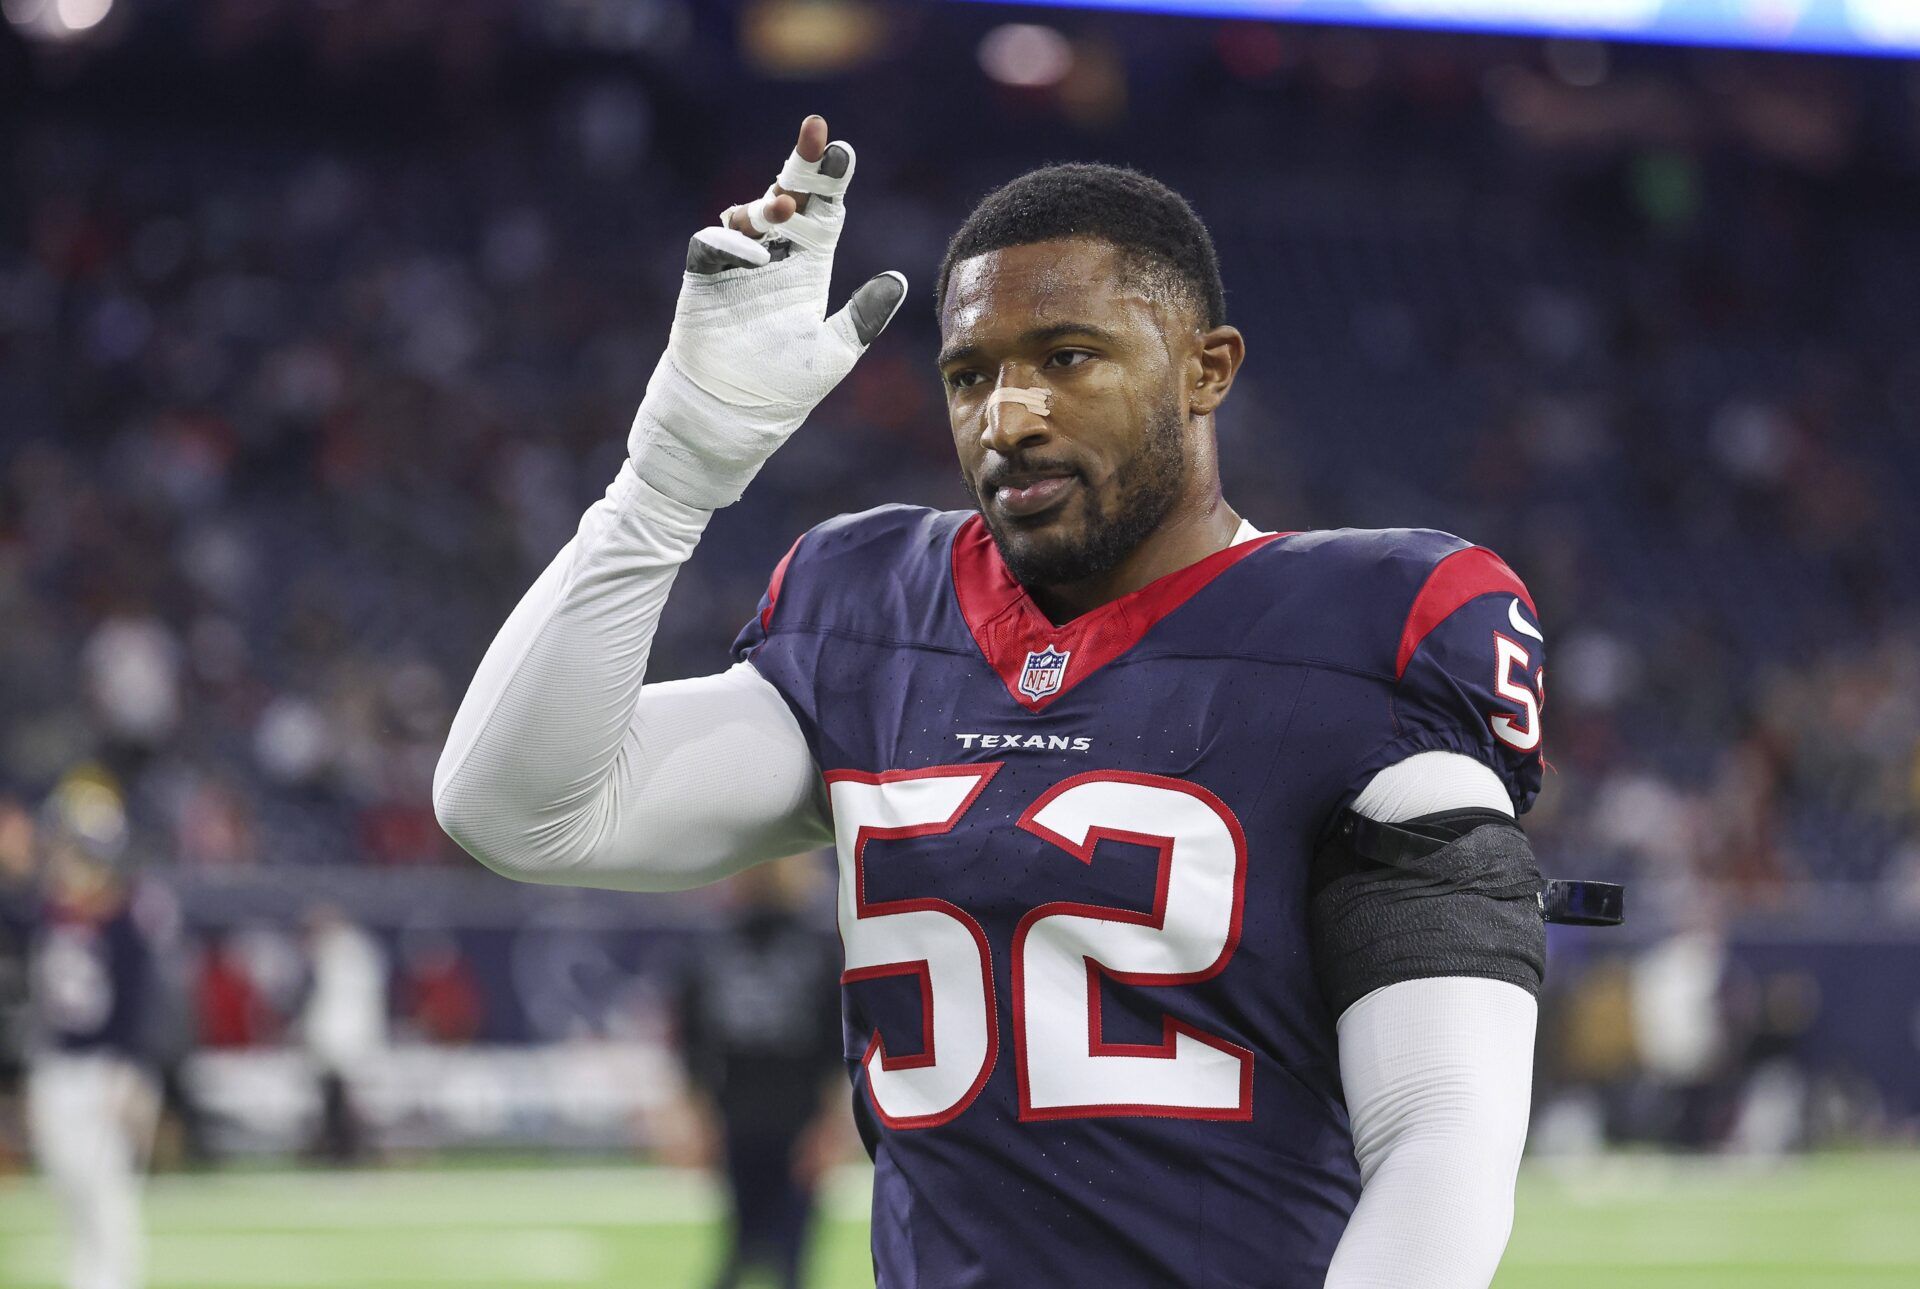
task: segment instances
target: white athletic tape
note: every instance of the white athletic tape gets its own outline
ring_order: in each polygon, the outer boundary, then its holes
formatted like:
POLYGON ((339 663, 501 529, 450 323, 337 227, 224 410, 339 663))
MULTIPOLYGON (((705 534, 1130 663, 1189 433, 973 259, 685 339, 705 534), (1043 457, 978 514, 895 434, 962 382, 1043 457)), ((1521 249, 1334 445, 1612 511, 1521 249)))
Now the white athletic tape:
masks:
POLYGON ((718 221, 722 227, 733 227, 736 216, 742 217, 752 230, 751 237, 792 243, 798 250, 823 252, 830 256, 836 244, 844 218, 844 205, 838 199, 843 195, 853 174, 854 162, 852 146, 838 140, 829 147, 847 150, 846 171, 836 178, 820 173, 820 162, 806 162, 793 152, 777 178, 762 197, 750 203, 731 206, 722 211, 718 221), (778 188, 827 198, 777 224, 766 219, 766 208, 779 194, 778 188))
POLYGON ((804 192, 837 199, 846 191, 855 170, 855 155, 851 144, 837 140, 830 146, 844 149, 847 154, 847 163, 844 171, 838 178, 821 173, 819 161, 810 162, 801 158, 797 151, 790 153, 775 181, 778 186, 793 192, 804 192))
POLYGON ((725 225, 723 213, 722 225, 699 230, 695 235, 696 239, 708 246, 742 260, 749 267, 758 267, 770 262, 771 256, 766 246, 749 236, 725 225))
POLYGON ((759 198, 752 202, 728 207, 720 215, 719 222, 722 227, 731 227, 733 218, 737 214, 744 215, 753 231, 753 236, 763 237, 774 231, 777 226, 766 218, 767 207, 778 195, 772 186, 759 198))
POLYGON ((1038 416, 1048 416, 1051 391, 1044 388, 1028 388, 998 387, 988 396, 987 405, 990 409, 999 404, 1008 403, 1018 403, 1038 416))

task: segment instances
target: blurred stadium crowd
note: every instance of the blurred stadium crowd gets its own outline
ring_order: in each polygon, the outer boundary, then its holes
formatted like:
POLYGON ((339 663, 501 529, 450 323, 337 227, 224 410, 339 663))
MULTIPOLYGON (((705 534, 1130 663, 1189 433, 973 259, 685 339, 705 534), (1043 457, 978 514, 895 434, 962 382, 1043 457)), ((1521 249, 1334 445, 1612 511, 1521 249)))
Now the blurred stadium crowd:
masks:
MULTIPOLYGON (((722 514, 677 588, 653 661, 661 679, 716 670, 779 553, 812 522, 890 500, 962 506, 935 370, 929 279, 948 233, 985 188, 1045 159, 1124 160, 1173 183, 1212 224, 1249 361, 1221 423, 1230 501, 1262 527, 1431 525, 1492 545, 1529 581, 1552 639, 1547 786, 1529 829, 1554 871, 1629 880, 1644 929, 1701 931, 1746 914, 1843 907, 1920 913, 1920 354, 1920 70, 1911 65, 1194 22, 1162 23, 869 3, 205 6, 110 15, 99 44, 0 48, 0 191, 0 850, 20 873, 42 798, 81 764, 124 795, 134 856, 154 875, 466 864, 432 819, 427 788, 453 704, 496 625, 610 477, 670 317, 685 236, 763 184, 798 115, 818 109, 862 151, 841 280, 903 268, 918 301, 734 510, 722 514)), ((450 1040, 482 1031, 461 988, 441 982, 450 1040)), ((202 1001, 220 993, 222 956, 210 947, 200 963, 202 1001)))

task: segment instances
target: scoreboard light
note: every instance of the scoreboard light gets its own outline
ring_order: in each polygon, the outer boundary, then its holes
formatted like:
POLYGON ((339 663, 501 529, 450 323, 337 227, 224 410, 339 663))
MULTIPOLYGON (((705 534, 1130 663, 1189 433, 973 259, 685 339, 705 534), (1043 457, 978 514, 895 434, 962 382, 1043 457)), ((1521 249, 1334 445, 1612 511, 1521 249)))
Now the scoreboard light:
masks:
POLYGON ((1920 58, 1920 0, 1011 0, 1015 3, 1199 16, 1459 30, 1920 58))

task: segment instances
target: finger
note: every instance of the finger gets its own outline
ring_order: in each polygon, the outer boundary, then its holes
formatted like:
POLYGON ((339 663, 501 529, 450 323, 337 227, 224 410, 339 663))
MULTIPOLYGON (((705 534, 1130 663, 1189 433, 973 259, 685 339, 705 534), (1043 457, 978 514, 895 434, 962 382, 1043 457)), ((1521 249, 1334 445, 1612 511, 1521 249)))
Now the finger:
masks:
POLYGON ((903 303, 908 287, 906 276, 896 271, 886 271, 870 279, 854 292, 848 302, 829 322, 844 338, 864 349, 883 331, 903 303))
MULTIPOLYGON (((807 117, 802 123, 795 147, 795 155, 809 164, 820 163, 828 148, 828 127, 824 118, 815 114, 807 117)), ((788 197, 794 201, 796 211, 802 211, 806 209, 809 194, 805 191, 780 186, 777 182, 773 192, 788 197)))
POLYGON ((829 217, 819 221, 806 214, 810 198, 817 196, 831 207, 839 201, 849 183, 856 159, 852 146, 844 141, 827 142, 825 119, 812 115, 803 123, 800 138, 774 183, 759 200, 727 208, 720 217, 722 227, 756 238, 771 238, 814 249, 830 249, 837 236, 841 212, 837 209, 821 212, 829 217))
POLYGON ((764 230, 754 226, 754 215, 758 213, 761 223, 769 226, 783 223, 797 213, 799 206, 792 195, 776 188, 771 196, 765 196, 751 203, 730 207, 725 218, 725 226, 753 237, 764 235, 764 230))
POLYGON ((852 164, 853 154, 850 146, 842 141, 827 146, 820 164, 820 170, 823 175, 831 179, 838 180, 845 178, 852 164))
POLYGON ((825 146, 819 158, 810 160, 797 153, 790 155, 775 181, 774 192, 799 195, 798 209, 804 213, 807 207, 807 196, 819 196, 829 201, 839 200, 850 182, 855 163, 855 155, 852 145, 844 140, 837 140, 825 146))
POLYGON ((794 150, 805 160, 811 162, 818 162, 824 153, 829 137, 827 121, 817 113, 804 118, 794 150))

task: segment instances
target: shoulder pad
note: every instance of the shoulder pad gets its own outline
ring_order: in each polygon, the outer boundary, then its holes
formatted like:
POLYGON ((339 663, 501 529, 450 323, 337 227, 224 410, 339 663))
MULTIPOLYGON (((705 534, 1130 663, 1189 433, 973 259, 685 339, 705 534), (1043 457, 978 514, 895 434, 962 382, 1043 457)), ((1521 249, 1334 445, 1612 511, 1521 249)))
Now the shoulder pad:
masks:
POLYGON ((890 556, 904 556, 920 545, 942 545, 964 514, 902 504, 886 504, 866 511, 835 516, 811 528, 796 544, 796 552, 803 549, 810 563, 875 553, 873 547, 882 546, 890 556))
POLYGON ((966 514, 895 504, 830 519, 805 532, 776 567, 754 616, 733 643, 735 660, 749 656, 767 635, 783 627, 852 631, 899 640, 924 637, 933 629, 932 617, 945 601, 929 592, 947 576, 952 534, 966 514), (861 587, 861 594, 847 595, 849 587, 861 587))
POLYGON ((1320 597, 1335 596, 1343 618, 1352 619, 1348 658, 1375 673, 1397 678, 1405 668, 1400 652, 1409 618, 1436 570, 1459 553, 1481 549, 1452 534, 1430 529, 1346 529, 1308 531, 1283 538, 1285 551, 1311 560, 1312 579, 1320 597))

